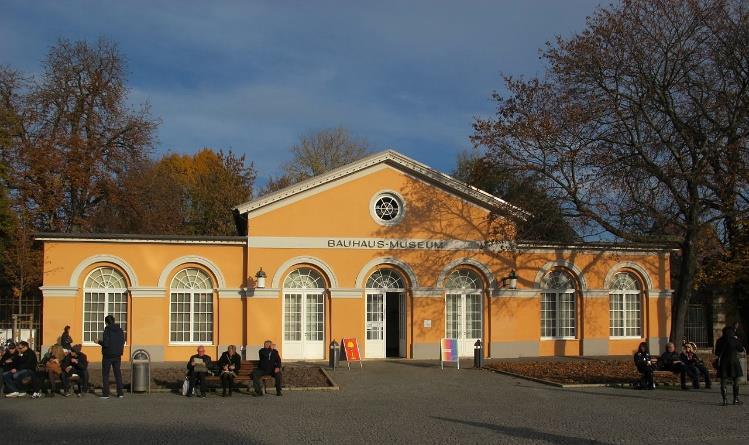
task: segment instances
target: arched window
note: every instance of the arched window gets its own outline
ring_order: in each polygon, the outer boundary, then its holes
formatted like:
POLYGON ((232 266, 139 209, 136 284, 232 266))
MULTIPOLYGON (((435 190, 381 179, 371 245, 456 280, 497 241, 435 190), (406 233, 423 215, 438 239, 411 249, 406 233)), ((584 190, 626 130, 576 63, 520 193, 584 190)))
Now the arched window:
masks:
POLYGON ((576 334, 576 310, 575 281, 571 274, 563 270, 553 270, 546 275, 543 282, 544 291, 541 296, 541 337, 552 338, 574 338, 576 334))
POLYGON ((101 336, 105 325, 104 320, 107 315, 113 315, 116 321, 124 331, 127 339, 128 309, 127 284, 123 275, 111 267, 98 267, 89 274, 84 283, 84 311, 83 342, 88 343, 95 343, 101 336))
POLYGON ((365 350, 368 358, 383 358, 389 356, 402 356, 405 352, 405 300, 404 295, 405 282, 402 275, 394 269, 385 267, 374 271, 366 281, 365 323, 365 350))
POLYGON ((477 273, 470 269, 464 268, 452 271, 445 280, 445 315, 446 319, 445 328, 445 337, 450 338, 455 338, 459 340, 459 355, 466 356, 472 354, 475 341, 482 338, 482 297, 483 281, 477 273))
POLYGON ((401 289, 405 288, 403 279, 399 273, 392 269, 378 269, 367 279, 366 288, 375 289, 401 289))
POLYGON ((284 282, 284 288, 314 288, 323 289, 325 286, 325 281, 321 274, 312 268, 303 267, 292 271, 287 277, 284 282))
POLYGON ((209 276, 201 270, 196 268, 186 268, 177 273, 172 281, 170 288, 170 342, 175 343, 212 342, 213 338, 213 301, 212 282, 209 276))
POLYGON ((322 359, 324 352, 324 290, 326 286, 326 281, 318 271, 309 267, 301 267, 291 271, 284 281, 284 300, 283 305, 284 321, 283 325, 284 355, 289 358, 299 358, 322 359))
POLYGON ((616 273, 610 287, 610 336, 615 337, 641 337, 641 294, 639 281, 633 274, 626 272, 616 273))
POLYGON ((470 269, 457 269, 450 273, 448 277, 446 278, 444 286, 447 289, 483 289, 483 282, 477 273, 470 269))

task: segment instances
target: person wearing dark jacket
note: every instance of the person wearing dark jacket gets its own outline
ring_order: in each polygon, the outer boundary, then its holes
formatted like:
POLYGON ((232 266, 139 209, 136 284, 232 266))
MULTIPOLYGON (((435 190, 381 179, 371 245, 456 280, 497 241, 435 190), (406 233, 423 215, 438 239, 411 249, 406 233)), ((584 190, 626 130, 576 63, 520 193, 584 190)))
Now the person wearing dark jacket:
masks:
POLYGON ((261 381, 263 376, 268 375, 273 376, 275 381, 276 395, 281 396, 282 381, 281 364, 281 359, 277 350, 272 348, 272 341, 266 340, 263 348, 259 350, 259 367, 252 372, 254 390, 256 396, 262 396, 263 392, 261 386, 261 381))
POLYGON ((211 357, 205 353, 205 347, 201 345, 197 349, 197 354, 192 355, 188 361, 187 365, 189 384, 187 397, 191 397, 196 384, 199 384, 200 392, 200 397, 206 397, 207 386, 206 378, 209 374, 208 368, 211 364, 211 357))
POLYGON ((232 397, 234 379, 241 367, 241 357, 236 352, 236 348, 234 345, 230 345, 220 358, 218 364, 223 391, 222 396, 226 397, 228 388, 228 395, 232 397))
POLYGON ((102 339, 98 341, 102 349, 102 394, 100 398, 109 399, 109 369, 112 368, 115 379, 118 397, 123 399, 124 395, 121 371, 121 357, 123 353, 125 338, 123 330, 115 322, 113 315, 107 315, 105 318, 105 330, 104 328, 102 339))
POLYGON ((18 387, 25 378, 30 377, 34 399, 40 396, 36 377, 37 359, 36 353, 29 349, 29 344, 23 340, 17 344, 18 350, 18 354, 14 357, 12 368, 3 375, 4 383, 7 391, 10 392, 5 396, 9 398, 26 397, 26 392, 20 392, 18 387))
MULTIPOLYGON (((683 348, 683 351, 680 356, 680 360, 688 367, 692 368, 692 373, 698 375, 702 375, 704 380, 706 389, 711 389, 711 382, 709 373, 703 361, 696 353, 696 344, 690 342, 685 344, 683 348)), ((699 376, 697 382, 696 388, 699 388, 699 376)))
POLYGON ((2 356, 0 359, 0 368, 2 371, 0 374, 0 389, 3 392, 0 392, 0 396, 5 393, 4 380, 4 375, 12 369, 14 360, 17 353, 17 348, 15 343, 9 342, 6 346, 2 356))
POLYGON ((66 325, 63 332, 60 337, 59 342, 59 343, 63 348, 67 350, 71 350, 72 346, 73 340, 69 333, 70 328, 71 327, 66 325))
POLYGON ((680 374, 681 386, 681 390, 687 390, 688 388, 686 384, 686 376, 689 375, 694 387, 699 388, 698 376, 695 369, 687 366, 681 361, 679 353, 676 352, 674 343, 670 342, 666 344, 666 351, 661 356, 659 362, 661 369, 680 374))
POLYGON ((651 357, 649 353, 647 342, 641 342, 636 353, 634 355, 634 362, 641 375, 640 384, 639 388, 651 390, 655 388, 653 377, 654 367, 651 357))
POLYGON ((718 361, 717 371, 720 378, 722 402, 723 406, 727 405, 727 396, 726 385, 728 380, 732 380, 733 388, 733 405, 740 405, 744 403, 739 400, 739 387, 738 380, 743 374, 739 360, 738 354, 744 350, 735 333, 732 326, 727 326, 723 329, 722 336, 717 340, 715 348, 715 355, 718 361))
POLYGON ((67 376, 69 381, 77 379, 77 389, 76 396, 80 397, 88 391, 88 362, 86 354, 81 351, 81 346, 80 344, 74 345, 68 357, 66 365, 64 370, 67 376))

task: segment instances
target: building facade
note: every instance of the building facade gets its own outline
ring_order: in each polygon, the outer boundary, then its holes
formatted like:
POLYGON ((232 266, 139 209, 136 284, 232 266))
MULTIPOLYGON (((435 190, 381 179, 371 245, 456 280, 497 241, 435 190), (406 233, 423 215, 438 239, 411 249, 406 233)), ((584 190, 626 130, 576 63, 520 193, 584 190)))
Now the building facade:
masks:
POLYGON ((41 234, 38 238, 44 244, 43 311, 43 346, 53 345, 65 324, 94 360, 100 355, 97 344, 106 314, 113 314, 127 332, 127 352, 142 347, 157 361, 183 361, 201 343, 215 357, 230 344, 253 351, 267 339, 273 340, 286 360, 327 359, 329 341, 357 337, 363 358, 438 358, 440 338, 458 338, 462 355, 472 355, 475 341, 481 339, 487 357, 628 355, 644 340, 657 352, 667 340, 670 321, 670 250, 663 247, 596 244, 555 245, 514 241, 515 226, 523 222, 524 211, 393 151, 386 151, 234 208, 240 237, 192 237, 41 234))

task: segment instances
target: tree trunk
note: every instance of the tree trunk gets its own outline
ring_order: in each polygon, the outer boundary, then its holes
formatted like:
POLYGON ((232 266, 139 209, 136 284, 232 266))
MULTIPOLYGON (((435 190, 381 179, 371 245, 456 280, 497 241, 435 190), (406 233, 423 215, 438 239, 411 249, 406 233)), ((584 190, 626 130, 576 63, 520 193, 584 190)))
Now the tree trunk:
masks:
POLYGON ((678 345, 684 340, 684 328, 688 311, 689 303, 693 294, 694 280, 697 264, 697 248, 696 244, 697 228, 693 226, 687 228, 686 236, 681 246, 682 256, 679 268, 678 282, 672 300, 672 321, 670 335, 670 341, 678 345))

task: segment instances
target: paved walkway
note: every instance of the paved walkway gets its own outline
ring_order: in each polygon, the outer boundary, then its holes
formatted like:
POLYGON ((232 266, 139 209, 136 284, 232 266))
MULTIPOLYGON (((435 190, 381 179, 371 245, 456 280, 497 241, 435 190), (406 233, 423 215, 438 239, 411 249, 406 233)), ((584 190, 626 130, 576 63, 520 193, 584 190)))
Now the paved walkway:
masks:
POLYGON ((718 389, 693 391, 668 390, 644 391, 611 388, 559 389, 484 371, 441 369, 432 362, 397 361, 364 362, 365 369, 340 369, 332 373, 342 391, 320 392, 288 392, 282 397, 253 398, 243 394, 226 399, 212 395, 205 399, 188 399, 172 394, 129 395, 124 399, 100 400, 90 395, 83 398, 11 399, 0 400, 0 440, 4 443, 201 443, 477 443, 611 443, 746 444, 749 439, 749 407, 718 406, 718 389))

